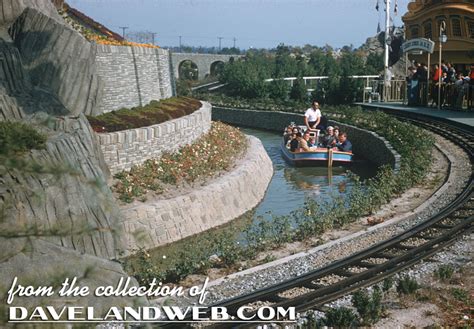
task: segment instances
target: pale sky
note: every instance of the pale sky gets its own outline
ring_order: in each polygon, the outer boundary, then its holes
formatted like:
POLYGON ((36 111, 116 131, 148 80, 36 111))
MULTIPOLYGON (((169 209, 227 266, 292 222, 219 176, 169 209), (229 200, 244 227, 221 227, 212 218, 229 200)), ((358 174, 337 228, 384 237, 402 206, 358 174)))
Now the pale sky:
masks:
MULTIPOLYGON (((357 47, 364 43, 367 37, 376 35, 378 21, 383 30, 385 22, 384 0, 380 0, 380 9, 378 13, 375 8, 378 0, 68 0, 69 4, 113 30, 121 34, 120 26, 128 26, 130 31, 148 31, 157 33, 156 43, 161 46, 177 46, 182 35, 182 45, 199 46, 218 46, 218 37, 222 37, 222 47, 233 47, 233 37, 237 39, 236 46, 245 49, 250 47, 259 48, 272 48, 283 42, 288 45, 301 46, 308 43, 313 45, 322 46, 326 44, 336 47, 352 44, 357 47)), ((402 26, 401 17, 406 11, 409 0, 398 0, 398 15, 393 17, 395 26, 402 26)), ((391 0, 393 14, 393 4, 395 0, 391 0)))

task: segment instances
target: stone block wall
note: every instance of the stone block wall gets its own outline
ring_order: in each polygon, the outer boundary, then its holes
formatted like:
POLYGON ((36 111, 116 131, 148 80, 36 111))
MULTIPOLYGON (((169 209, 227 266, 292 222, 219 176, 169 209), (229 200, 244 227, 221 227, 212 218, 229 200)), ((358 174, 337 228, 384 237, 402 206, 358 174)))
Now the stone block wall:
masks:
MULTIPOLYGON (((303 124, 303 115, 296 113, 277 112, 271 111, 260 111, 219 107, 213 106, 212 119, 214 120, 236 125, 282 132, 285 127, 291 122, 298 124, 303 124)), ((360 155, 378 165, 383 165, 388 164, 397 171, 400 166, 400 156, 386 140, 382 137, 373 132, 349 125, 333 121, 328 122, 333 125, 338 125, 342 131, 348 132, 348 138, 352 143, 355 156, 360 155)))
POLYGON ((96 59, 96 72, 104 84, 103 91, 103 96, 99 105, 98 113, 105 113, 125 107, 130 107, 146 105, 152 100, 157 100, 172 97, 172 92, 170 72, 169 54, 168 50, 153 48, 97 45, 96 59))
POLYGON ((173 242, 226 223, 234 219, 255 207, 262 199, 273 175, 273 165, 262 144, 257 138, 249 136, 249 146, 246 156, 239 162, 235 168, 212 181, 207 185, 198 188, 187 194, 181 195, 172 199, 155 201, 150 200, 143 204, 137 203, 122 207, 122 212, 124 216, 123 227, 126 234, 126 245, 128 252, 142 246, 147 249, 173 242))
POLYGON ((133 165, 141 164, 147 159, 160 157, 161 154, 166 151, 170 152, 175 151, 181 146, 192 143, 198 138, 209 130, 211 125, 211 105, 203 101, 200 109, 189 115, 152 126, 109 133, 102 133, 98 135, 105 161, 113 174, 124 170, 130 169, 133 165))

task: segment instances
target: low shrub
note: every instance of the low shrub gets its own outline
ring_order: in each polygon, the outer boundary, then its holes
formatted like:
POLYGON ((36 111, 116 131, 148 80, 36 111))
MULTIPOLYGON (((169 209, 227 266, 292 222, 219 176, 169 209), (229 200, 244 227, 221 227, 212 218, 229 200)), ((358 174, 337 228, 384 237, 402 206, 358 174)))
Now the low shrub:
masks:
POLYGON ((409 276, 406 275, 398 279, 397 284, 397 292, 400 294, 412 294, 421 287, 420 286, 417 281, 409 276))
POLYGON ((436 278, 437 276, 440 280, 445 281, 451 279, 454 273, 454 269, 451 265, 447 264, 442 264, 444 265, 439 266, 435 272, 436 278))
POLYGON ((31 126, 24 123, 18 122, 2 121, 0 124, 0 155, 4 156, 16 154, 20 154, 32 149, 44 149, 46 141, 46 136, 40 133, 31 126))
POLYGON ((371 294, 364 290, 360 290, 354 293, 352 298, 352 302, 362 320, 362 325, 370 325, 376 323, 380 319, 382 312, 382 292, 378 286, 374 286, 371 294))
POLYGON ((184 116, 192 113, 201 107, 201 101, 187 97, 174 97, 158 101, 153 100, 148 104, 142 107, 124 108, 114 111, 102 114, 98 116, 89 116, 87 117, 94 131, 99 132, 111 132, 148 126, 161 123, 166 121, 184 116))
POLYGON ((385 278, 382 283, 382 290, 385 292, 387 292, 393 287, 394 281, 392 276, 385 278))
POLYGON ((322 322, 327 326, 332 327, 346 328, 350 328, 357 327, 358 323, 356 314, 352 310, 345 307, 339 307, 337 308, 331 308, 326 312, 322 322))

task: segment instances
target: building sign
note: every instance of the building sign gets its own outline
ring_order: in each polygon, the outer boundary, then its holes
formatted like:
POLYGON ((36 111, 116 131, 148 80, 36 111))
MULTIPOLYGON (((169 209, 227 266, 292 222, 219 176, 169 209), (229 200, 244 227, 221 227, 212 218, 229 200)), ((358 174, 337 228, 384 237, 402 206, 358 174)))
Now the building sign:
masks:
POLYGON ((424 38, 418 38, 414 39, 408 40, 402 44, 401 48, 404 53, 411 51, 421 51, 426 52, 433 53, 435 42, 431 40, 424 38))

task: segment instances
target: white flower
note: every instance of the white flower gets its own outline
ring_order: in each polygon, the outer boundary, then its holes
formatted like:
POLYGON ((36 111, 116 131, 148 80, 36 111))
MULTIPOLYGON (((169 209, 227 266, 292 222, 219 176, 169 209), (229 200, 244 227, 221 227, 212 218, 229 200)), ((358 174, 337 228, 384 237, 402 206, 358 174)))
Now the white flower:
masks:
POLYGON ((167 258, 166 255, 163 255, 163 259, 166 259, 167 258))

